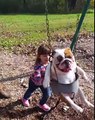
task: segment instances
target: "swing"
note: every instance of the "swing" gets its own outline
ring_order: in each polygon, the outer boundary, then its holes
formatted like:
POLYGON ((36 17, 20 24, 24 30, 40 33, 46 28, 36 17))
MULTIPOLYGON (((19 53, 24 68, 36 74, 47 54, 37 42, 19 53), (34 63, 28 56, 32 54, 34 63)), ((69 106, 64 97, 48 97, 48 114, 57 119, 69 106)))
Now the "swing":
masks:
MULTIPOLYGON (((70 46, 71 50, 73 51, 76 43, 78 39, 78 35, 82 24, 86 13, 90 3, 90 0, 87 0, 87 1, 82 12, 79 22, 74 35, 73 38, 72 42, 70 46)), ((47 0, 45 0, 45 6, 46 20, 46 26, 47 32, 47 36, 48 40, 47 38, 48 44, 52 50, 51 39, 49 28, 49 24, 48 15, 48 11, 47 2, 48 4, 47 0)), ((58 105, 60 101, 60 96, 57 102, 53 108, 50 110, 53 110, 56 106, 57 108, 57 104, 58 105)), ((74 7, 74 6, 73 5, 73 7, 74 7)))
MULTIPOLYGON (((90 0, 87 0, 87 1, 82 12, 79 22, 74 35, 73 38, 72 42, 70 46, 71 50, 73 51, 76 43, 78 39, 78 35, 83 22, 85 16, 90 3, 90 0)), ((47 34, 47 38, 48 44, 51 48, 52 50, 51 40, 50 31, 49 30, 49 26, 48 13, 48 7, 47 3, 48 5, 48 0, 45 0, 45 8, 46 20, 46 24, 47 34)))

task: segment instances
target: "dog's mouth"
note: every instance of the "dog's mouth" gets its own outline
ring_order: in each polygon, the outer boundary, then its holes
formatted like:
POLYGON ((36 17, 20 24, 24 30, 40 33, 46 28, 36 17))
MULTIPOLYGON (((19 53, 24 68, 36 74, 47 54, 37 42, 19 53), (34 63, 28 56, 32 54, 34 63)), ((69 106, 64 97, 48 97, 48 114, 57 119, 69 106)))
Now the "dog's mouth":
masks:
POLYGON ((65 68, 61 69, 58 65, 57 67, 58 69, 63 72, 68 72, 72 69, 68 67, 69 68, 65 68))
POLYGON ((65 60, 64 62, 57 64, 56 65, 59 70, 63 72, 69 72, 71 69, 71 64, 70 66, 71 61, 65 60))

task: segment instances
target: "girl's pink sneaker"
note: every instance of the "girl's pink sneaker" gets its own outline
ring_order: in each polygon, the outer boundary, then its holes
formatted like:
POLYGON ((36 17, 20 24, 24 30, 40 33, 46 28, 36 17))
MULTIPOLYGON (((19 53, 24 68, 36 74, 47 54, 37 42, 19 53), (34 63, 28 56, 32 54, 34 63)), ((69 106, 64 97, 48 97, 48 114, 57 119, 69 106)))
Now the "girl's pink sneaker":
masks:
POLYGON ((30 105, 28 100, 24 99, 22 99, 22 102, 25 107, 29 107, 30 105))
POLYGON ((46 104, 40 105, 39 103, 38 107, 45 111, 49 111, 51 108, 46 104))

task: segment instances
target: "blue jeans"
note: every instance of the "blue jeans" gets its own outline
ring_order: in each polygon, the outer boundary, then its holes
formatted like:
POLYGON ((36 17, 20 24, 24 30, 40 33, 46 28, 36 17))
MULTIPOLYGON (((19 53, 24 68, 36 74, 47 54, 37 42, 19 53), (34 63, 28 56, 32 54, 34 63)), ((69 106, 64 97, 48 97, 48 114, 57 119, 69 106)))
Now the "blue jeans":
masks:
POLYGON ((23 98, 27 100, 28 100, 32 93, 38 88, 40 88, 42 92, 42 94, 43 94, 39 104, 41 105, 45 104, 48 99, 51 95, 52 92, 50 87, 46 88, 42 87, 44 86, 39 86, 35 85, 31 79, 29 79, 29 86, 26 92, 25 93, 23 98))

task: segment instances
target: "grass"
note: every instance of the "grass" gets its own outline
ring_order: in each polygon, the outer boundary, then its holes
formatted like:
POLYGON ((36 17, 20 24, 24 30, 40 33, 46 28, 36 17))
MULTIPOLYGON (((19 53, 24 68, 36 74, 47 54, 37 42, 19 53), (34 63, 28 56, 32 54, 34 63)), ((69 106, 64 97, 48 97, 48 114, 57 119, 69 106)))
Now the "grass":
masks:
MULTIPOLYGON (((46 24, 45 15, 0 15, 0 46, 7 47, 9 47, 14 46, 20 44, 27 44, 40 41, 47 39, 46 24)), ((82 15, 80 14, 68 14, 62 15, 64 14, 59 15, 55 14, 57 15, 48 15, 49 23, 49 27, 50 33, 51 35, 55 33, 59 33, 64 35, 65 33, 70 34, 74 33, 76 29, 76 25, 77 21, 79 15, 82 15)), ((81 30, 80 32, 85 31, 89 32, 93 32, 94 30, 94 13, 90 12, 92 13, 87 13, 84 20, 82 25, 81 30)))

